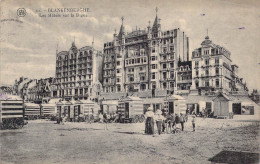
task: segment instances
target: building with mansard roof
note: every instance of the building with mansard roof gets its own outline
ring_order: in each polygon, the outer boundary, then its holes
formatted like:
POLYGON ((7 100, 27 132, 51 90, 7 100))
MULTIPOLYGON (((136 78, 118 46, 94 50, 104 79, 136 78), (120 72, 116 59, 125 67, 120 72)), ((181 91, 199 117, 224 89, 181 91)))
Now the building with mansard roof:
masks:
POLYGON ((156 12, 156 16, 152 27, 149 22, 148 27, 143 30, 137 28, 131 32, 125 32, 124 21, 123 17, 119 33, 114 33, 113 41, 104 44, 103 82, 103 91, 107 93, 114 92, 132 92, 145 91, 153 89, 158 90, 168 90, 173 91, 177 89, 176 74, 177 63, 179 58, 183 61, 189 61, 189 39, 184 32, 182 32, 179 28, 170 30, 162 31, 159 17, 156 12))
POLYGON ((211 92, 221 92, 230 93, 234 91, 245 91, 247 90, 246 86, 238 76, 238 66, 232 65, 231 54, 227 49, 221 46, 214 44, 207 35, 204 40, 201 44, 201 47, 196 49, 192 52, 192 84, 191 91, 194 93, 203 94, 211 92))

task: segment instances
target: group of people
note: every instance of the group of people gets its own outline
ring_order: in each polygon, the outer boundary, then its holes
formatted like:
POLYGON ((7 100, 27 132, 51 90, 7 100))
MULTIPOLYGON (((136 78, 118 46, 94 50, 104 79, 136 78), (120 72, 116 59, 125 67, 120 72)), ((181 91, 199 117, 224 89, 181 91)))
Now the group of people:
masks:
MULTIPOLYGON (((180 117, 178 114, 173 115, 175 114, 164 113, 163 114, 161 110, 157 110, 156 112, 153 112, 153 108, 151 107, 150 106, 145 114, 146 121, 145 122, 145 133, 147 134, 151 134, 151 135, 155 134, 155 123, 158 131, 159 136, 160 135, 163 133, 176 133, 177 131, 177 124, 181 123, 181 130, 184 131, 184 123, 188 121, 188 114, 184 114, 180 113, 180 117)), ((192 120, 193 131, 195 131, 195 115, 194 117, 193 115, 192 120)))

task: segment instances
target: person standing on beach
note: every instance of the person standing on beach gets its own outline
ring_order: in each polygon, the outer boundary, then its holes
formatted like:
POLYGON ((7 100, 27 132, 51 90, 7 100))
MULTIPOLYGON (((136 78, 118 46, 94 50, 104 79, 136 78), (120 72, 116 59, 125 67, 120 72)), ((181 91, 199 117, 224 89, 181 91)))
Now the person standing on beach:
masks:
POLYGON ((104 113, 103 119, 104 121, 104 126, 105 124, 104 129, 104 130, 108 130, 108 125, 110 117, 110 115, 106 113, 104 113))
POLYGON ((157 110, 155 114, 156 116, 156 122, 159 136, 162 132, 162 124, 164 120, 164 117, 162 115, 162 111, 161 110, 157 110))
POLYGON ((149 107, 147 112, 145 114, 146 121, 145 124, 145 132, 146 134, 150 134, 153 135, 154 133, 154 115, 153 108, 151 107, 149 107))
POLYGON ((183 114, 181 112, 180 116, 180 120, 182 131, 184 131, 184 126, 185 118, 183 114))
POLYGON ((195 132, 195 116, 192 116, 192 120, 193 132, 195 132))

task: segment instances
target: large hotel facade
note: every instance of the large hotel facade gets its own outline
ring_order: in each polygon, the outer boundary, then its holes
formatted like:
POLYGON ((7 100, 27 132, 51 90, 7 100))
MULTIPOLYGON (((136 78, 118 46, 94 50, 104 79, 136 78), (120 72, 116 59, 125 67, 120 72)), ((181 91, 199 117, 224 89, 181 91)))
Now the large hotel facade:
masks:
POLYGON ((53 97, 60 97, 65 99, 69 99, 73 98, 76 100, 80 99, 97 98, 101 89, 101 85, 100 81, 102 78, 102 52, 98 51, 93 48, 93 44, 90 46, 86 46, 79 49, 76 46, 73 41, 71 48, 67 51, 62 51, 56 54, 56 82, 57 90, 53 97))
POLYGON ((119 33, 115 33, 113 41, 104 44, 104 53, 103 76, 103 91, 108 93, 113 92, 131 92, 144 91, 152 89, 167 90, 177 90, 176 76, 177 78, 176 70, 178 66, 178 61, 189 61, 189 38, 179 29, 177 29, 162 31, 161 28, 160 20, 157 15, 152 26, 148 25, 146 30, 137 29, 129 33, 125 31, 124 20, 122 17, 122 24, 119 33))

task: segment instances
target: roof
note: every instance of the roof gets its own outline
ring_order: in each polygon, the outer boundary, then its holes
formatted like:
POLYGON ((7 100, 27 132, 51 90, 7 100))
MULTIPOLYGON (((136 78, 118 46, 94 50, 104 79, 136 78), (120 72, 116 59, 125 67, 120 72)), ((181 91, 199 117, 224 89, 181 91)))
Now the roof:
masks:
POLYGON ((248 97, 250 96, 244 95, 229 95, 229 97, 232 101, 245 102, 255 102, 253 101, 248 97))
POLYGON ((57 54, 59 56, 68 55, 70 53, 67 51, 62 51, 57 54))
POLYGON ((127 97, 120 100, 121 101, 142 101, 142 99, 138 97, 130 96, 127 97))
POLYGON ((163 99, 166 100, 185 100, 185 98, 181 96, 177 95, 171 95, 163 99))
POLYGON ((134 92, 132 95, 132 96, 144 98, 149 97, 153 96, 152 95, 150 91, 140 91, 138 92, 134 92))
POLYGON ((102 93, 99 98, 105 100, 119 100, 121 98, 126 96, 126 93, 122 93, 124 92, 120 93, 112 93, 106 94, 108 93, 102 93))
POLYGON ((55 104, 60 101, 60 98, 57 98, 53 99, 49 99, 51 100, 47 103, 50 104, 55 104))
POLYGON ((0 94, 0 101, 13 100, 23 100, 23 99, 16 95, 4 94, 0 94))
POLYGON ((46 107, 49 106, 49 107, 51 106, 54 107, 52 106, 56 107, 56 104, 41 104, 42 107, 46 107))
POLYGON ((86 100, 81 100, 81 103, 86 104, 94 104, 94 102, 88 99, 86 100))
POLYGON ((216 97, 203 96, 197 95, 189 95, 187 96, 182 96, 187 100, 185 101, 189 104, 196 104, 200 102, 201 101, 207 101, 208 102, 214 100, 212 99, 216 97))
POLYGON ((153 32, 158 32, 159 24, 158 18, 156 14, 156 17, 153 24, 152 31, 153 32))
POLYGON ((159 103, 163 104, 164 103, 164 99, 162 98, 149 98, 145 99, 145 97, 143 100, 144 104, 159 104, 159 103))
POLYGON ((39 104, 31 103, 26 103, 23 105, 28 106, 32 106, 39 107, 39 104))
POLYGON ((231 101, 232 99, 228 96, 227 95, 222 93, 221 91, 213 100, 213 101, 218 98, 220 97, 224 97, 226 100, 231 101))
POLYGON ((104 105, 109 105, 107 104, 112 105, 118 105, 118 100, 104 100, 106 101, 102 101, 103 106, 104 105))

